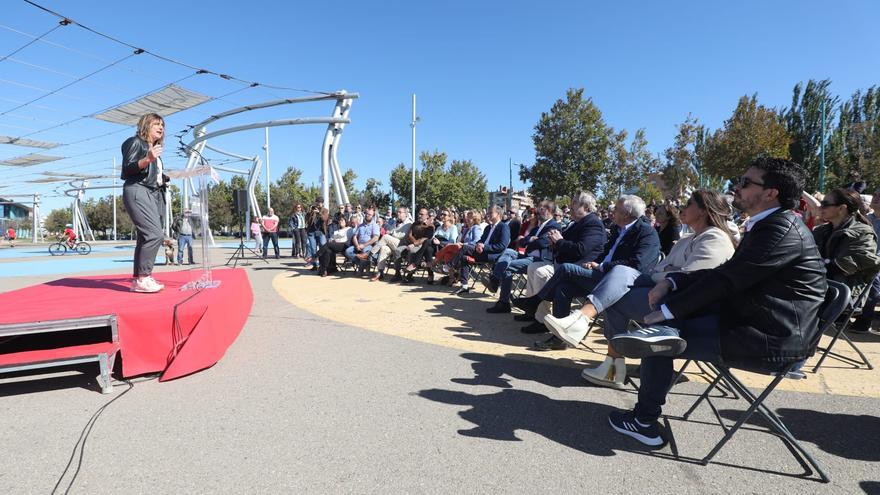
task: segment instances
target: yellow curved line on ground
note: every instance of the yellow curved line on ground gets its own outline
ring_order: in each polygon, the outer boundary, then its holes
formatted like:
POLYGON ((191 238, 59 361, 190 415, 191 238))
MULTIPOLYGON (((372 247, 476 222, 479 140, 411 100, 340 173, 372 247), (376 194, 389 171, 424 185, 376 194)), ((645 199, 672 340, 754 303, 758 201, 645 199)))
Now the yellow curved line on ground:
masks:
MULTIPOLYGON (((464 298, 451 295, 448 287, 429 286, 418 283, 407 285, 374 282, 348 275, 341 277, 332 276, 323 278, 301 269, 294 269, 274 276, 272 284, 278 294, 293 305, 325 319, 380 333, 469 352, 551 364, 572 368, 596 365, 604 357, 605 341, 599 332, 592 333, 585 342, 595 353, 583 348, 548 352, 534 351, 528 348, 535 339, 545 337, 522 334, 519 329, 523 324, 513 320, 510 314, 489 314, 484 311, 495 299, 481 294, 471 294, 464 298)), ((880 371, 846 369, 842 364, 828 360, 818 374, 808 373, 807 380, 784 380, 778 388, 795 391, 869 397, 880 397, 880 371)), ((744 373, 737 373, 748 386, 763 386, 770 381, 766 376, 744 373)), ((873 362, 880 360, 880 343, 859 344, 873 362)), ((692 367, 690 380, 698 380, 696 368, 692 367)), ((844 351, 844 343, 838 342, 835 351, 844 351)))

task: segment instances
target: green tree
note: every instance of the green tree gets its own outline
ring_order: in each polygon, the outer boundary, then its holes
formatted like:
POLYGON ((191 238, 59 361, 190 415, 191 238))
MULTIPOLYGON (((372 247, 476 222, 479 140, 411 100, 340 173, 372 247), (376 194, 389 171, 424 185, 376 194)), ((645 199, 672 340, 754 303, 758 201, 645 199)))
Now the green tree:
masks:
POLYGON ((673 199, 681 198, 685 193, 687 189, 693 187, 697 181, 697 172, 695 168, 696 155, 694 149, 695 142, 701 127, 696 118, 689 114, 684 122, 677 126, 677 133, 672 147, 666 149, 664 153, 666 162, 662 174, 665 185, 667 189, 666 193, 673 199))
POLYGON ((65 227, 65 225, 71 222, 72 216, 70 208, 62 208, 58 209, 54 209, 44 218, 44 227, 47 231, 59 233, 63 231, 65 227))
POLYGON ((519 174, 522 181, 531 183, 530 194, 536 199, 570 194, 580 189, 595 190, 609 159, 609 146, 612 130, 606 126, 600 110, 595 106, 590 98, 584 98, 584 89, 568 89, 565 100, 558 99, 549 112, 542 113, 533 135, 536 157, 534 165, 530 166, 521 165, 519 174))
POLYGON ((831 122, 835 119, 839 98, 831 95, 829 88, 831 83, 830 79, 816 81, 811 79, 804 86, 801 82, 794 86, 791 107, 781 112, 787 131, 791 138, 790 153, 791 159, 803 166, 806 174, 806 187, 810 190, 815 190, 818 184, 820 157, 820 145, 823 139, 830 139, 832 131, 832 125, 826 125, 826 132, 823 136, 821 129, 821 105, 825 103, 826 122, 831 122))
POLYGON ((831 136, 826 155, 826 161, 829 165, 828 183, 834 187, 844 186, 847 182, 847 174, 852 171, 858 172, 869 185, 880 186, 880 87, 873 86, 864 91, 858 89, 849 99, 841 105, 839 121, 831 136))
POLYGON ((365 188, 361 194, 360 200, 362 205, 367 206, 374 206, 379 209, 380 212, 384 212, 390 204, 390 194, 381 190, 382 182, 374 178, 367 178, 365 188))
POLYGON ((627 130, 622 130, 617 133, 612 133, 609 143, 609 149, 610 163, 605 168, 603 176, 603 198, 616 199, 636 181, 636 171, 632 167, 633 163, 629 155, 629 151, 626 146, 627 130))
MULTIPOLYGON (((469 160, 454 160, 447 166, 447 154, 436 150, 432 152, 422 152, 420 155, 421 169, 416 172, 416 201, 418 206, 435 207, 445 207, 454 206, 460 209, 477 208, 485 207, 488 202, 487 184, 484 174, 469 160)), ((401 205, 410 206, 411 186, 411 170, 401 163, 391 171, 390 178, 392 189, 399 198, 401 205)))
MULTIPOLYGON (((226 230, 228 228, 238 229, 239 223, 239 217, 233 210, 232 192, 236 185, 240 185, 242 189, 244 184, 236 184, 236 179, 240 179, 241 183, 245 181, 239 176, 232 177, 232 185, 228 184, 221 180, 220 182, 209 189, 208 193, 209 225, 211 230, 217 232, 226 230)), ((243 230, 247 228, 247 225, 242 225, 243 230)))
POLYGON ((750 162, 759 156, 763 155, 781 158, 789 158, 791 139, 775 111, 757 103, 757 95, 741 97, 731 117, 725 121, 722 128, 717 130, 708 139, 701 132, 695 143, 697 160, 702 164, 702 172, 709 176, 729 178, 741 175, 750 162), (701 144, 705 139, 705 147, 701 144))

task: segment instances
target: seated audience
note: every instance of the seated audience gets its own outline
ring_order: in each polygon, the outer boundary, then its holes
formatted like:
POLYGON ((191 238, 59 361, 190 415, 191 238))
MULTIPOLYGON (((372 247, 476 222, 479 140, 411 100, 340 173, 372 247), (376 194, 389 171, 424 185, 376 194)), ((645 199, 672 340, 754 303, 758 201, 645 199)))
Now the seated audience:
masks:
POLYGON ((331 235, 330 239, 318 249, 316 256, 319 261, 319 273, 324 278, 328 273, 336 272, 336 255, 344 252, 351 244, 352 236, 354 232, 347 224, 344 216, 339 216, 337 219, 339 226, 331 235))
POLYGON ((488 209, 489 225, 485 228, 479 242, 475 246, 464 245, 456 256, 457 263, 460 267, 460 288, 453 293, 457 295, 463 295, 470 291, 469 283, 470 265, 466 258, 471 257, 478 262, 493 262, 498 259, 510 243, 510 234, 507 224, 501 222, 502 211, 500 207, 494 205, 488 209))
POLYGON ((664 255, 668 255, 672 248, 675 242, 679 240, 681 232, 681 226, 680 213, 677 207, 669 204, 658 206, 655 212, 657 229, 660 241, 660 248, 664 255))
POLYGON ((671 273, 652 288, 633 289, 620 301, 606 311, 606 324, 615 337, 611 339, 611 347, 623 356, 642 359, 640 370, 641 379, 637 403, 633 411, 613 411, 608 420, 614 430, 652 447, 665 443, 657 421, 673 376, 673 358, 723 361, 726 365, 777 371, 782 365, 804 360, 813 349, 810 340, 817 329, 819 312, 827 288, 824 264, 811 234, 801 220, 792 213, 803 188, 803 172, 799 164, 783 159, 761 158, 754 161, 736 185, 734 206, 750 215, 745 235, 730 260, 716 268, 686 273, 671 273), (644 322, 648 327, 632 332, 625 331, 630 319, 644 322))
MULTIPOLYGON (((602 260, 603 250, 608 238, 606 230, 597 212, 597 204, 595 196, 591 192, 581 191, 573 197, 570 209, 572 221, 560 230, 552 230, 548 235, 553 261, 534 262, 528 266, 524 296, 529 297, 538 293, 552 276, 556 268, 564 263, 583 263, 602 260)), ((542 302, 533 313, 528 311, 513 318, 518 321, 531 322, 520 330, 528 334, 543 333, 547 332, 543 319, 549 313, 550 303, 542 302)), ((561 212, 557 209, 554 219, 555 221, 561 212)))
MULTIPOLYGON (((870 333, 873 320, 876 313, 876 307, 880 299, 880 273, 872 281, 869 294, 861 313, 850 327, 850 331, 857 333, 870 333)), ((877 188, 874 192, 870 202, 870 207, 873 211, 868 215, 878 240, 880 237, 880 188, 877 188)), ((878 241, 878 249, 877 254, 880 255, 880 241, 878 241)))
MULTIPOLYGON (((667 257, 648 272, 640 272, 626 265, 615 266, 594 288, 585 305, 564 318, 558 318, 548 314, 544 320, 551 332, 574 348, 586 335, 594 318, 616 304, 628 293, 631 287, 651 287, 658 281, 675 272, 689 272, 716 267, 731 257, 735 248, 733 234, 727 226, 727 218, 730 212, 727 202, 718 192, 704 189, 694 191, 681 213, 680 220, 694 231, 677 242, 667 257)), ((582 375, 586 380, 598 385, 622 389, 626 376, 626 360, 609 347, 607 355, 603 363, 596 368, 584 369, 582 375)), ((606 332, 605 338, 609 340, 614 336, 606 332)))
POLYGON ((538 210, 536 224, 519 243, 515 248, 523 248, 526 254, 520 254, 517 249, 506 249, 496 262, 488 283, 488 290, 494 293, 500 288, 499 298, 495 305, 485 310, 490 313, 507 313, 511 312, 510 296, 514 274, 525 272, 530 264, 543 261, 548 262, 553 258, 550 248, 549 234, 553 231, 561 228, 553 217, 556 211, 555 203, 546 200, 539 205, 538 210))
POLYGON ((474 246, 479 242, 483 231, 481 224, 482 220, 482 214, 478 211, 470 211, 465 214, 465 222, 461 233, 457 242, 448 244, 444 247, 435 255, 434 262, 435 269, 439 269, 444 273, 451 274, 444 276, 441 280, 441 284, 446 285, 450 282, 451 278, 455 276, 455 271, 448 268, 464 244, 474 246))
MULTIPOLYGON (((402 280, 401 267, 404 262, 409 262, 409 256, 420 249, 427 239, 433 237, 435 228, 429 212, 426 208, 420 208, 418 212, 418 217, 417 221, 413 223, 403 245, 398 247, 393 253, 395 260, 395 274, 390 281, 397 282, 402 280)), ((412 281, 412 273, 407 273, 406 282, 412 281)))
POLYGON ((862 212, 862 200, 858 193, 849 189, 840 188, 830 191, 820 203, 820 218, 823 223, 813 230, 813 237, 826 266, 827 278, 843 283, 852 289, 853 300, 857 299, 863 290, 868 290, 868 286, 880 270, 880 259, 877 255, 877 236, 870 221, 862 212))
MULTIPOLYGON (((657 264, 660 252, 660 248, 658 234, 643 215, 645 208, 645 203, 640 197, 632 195, 623 195, 617 202, 613 214, 615 229, 604 250, 605 255, 601 262, 573 263, 566 263, 557 268, 551 278, 535 296, 515 300, 515 304, 524 311, 534 313, 541 301, 553 301, 553 315, 559 318, 569 315, 572 298, 587 295, 615 266, 625 265, 639 272, 648 271, 657 264)), ((556 336, 552 336, 537 348, 563 349, 566 344, 556 336)))
MULTIPOLYGON (((380 232, 379 227, 375 221, 374 217, 375 213, 372 208, 368 208, 364 214, 364 222, 356 227, 352 236, 352 244, 345 250, 345 255, 348 260, 357 266, 357 272, 360 273, 365 269, 364 262, 360 260, 356 260, 356 255, 360 253, 369 253, 371 246, 379 240, 380 232)), ((352 216, 356 218, 357 214, 352 216)))
MULTIPOLYGON (((405 207, 400 207, 397 211, 397 218, 392 229, 382 236, 376 244, 371 249, 369 256, 376 260, 376 272, 370 281, 375 281, 383 279, 385 270, 389 259, 397 248, 406 245, 405 241, 410 232, 412 222, 409 216, 409 210, 405 207)), ((365 253, 357 255, 359 259, 366 260, 368 255, 365 253)))

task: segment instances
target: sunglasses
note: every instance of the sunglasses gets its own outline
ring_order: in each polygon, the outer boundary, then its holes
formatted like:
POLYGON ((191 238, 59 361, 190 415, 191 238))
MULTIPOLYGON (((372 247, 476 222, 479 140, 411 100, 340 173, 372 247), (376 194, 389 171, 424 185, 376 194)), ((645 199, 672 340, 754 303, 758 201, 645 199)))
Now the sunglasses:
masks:
POLYGON ((735 185, 739 186, 742 190, 750 186, 748 185, 754 185, 759 186, 763 188, 766 187, 764 183, 757 182, 745 176, 743 176, 738 178, 734 181, 735 185))

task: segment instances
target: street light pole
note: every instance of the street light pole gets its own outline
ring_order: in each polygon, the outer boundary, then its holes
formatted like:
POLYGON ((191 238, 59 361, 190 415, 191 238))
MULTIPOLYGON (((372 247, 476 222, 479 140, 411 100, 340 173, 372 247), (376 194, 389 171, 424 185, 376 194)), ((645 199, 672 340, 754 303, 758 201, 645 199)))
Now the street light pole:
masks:
POLYGON ((508 211, 512 210, 512 197, 513 193, 512 174, 512 158, 509 158, 509 179, 508 202, 508 211))
POLYGON ((416 94, 412 94, 412 118, 411 122, 412 136, 412 166, 411 203, 410 208, 415 216, 415 199, 416 177, 416 126, 419 120, 416 114, 416 94))

